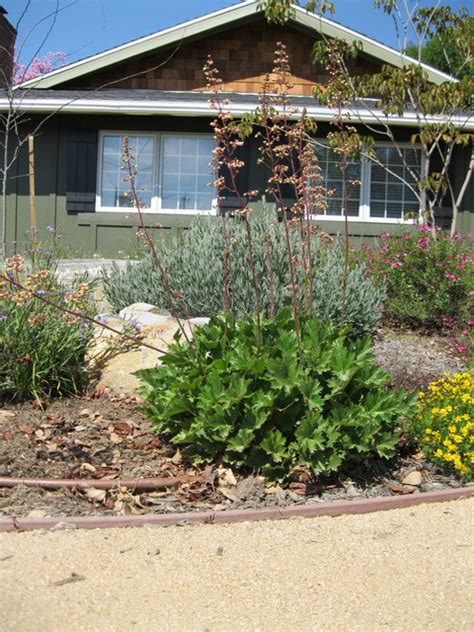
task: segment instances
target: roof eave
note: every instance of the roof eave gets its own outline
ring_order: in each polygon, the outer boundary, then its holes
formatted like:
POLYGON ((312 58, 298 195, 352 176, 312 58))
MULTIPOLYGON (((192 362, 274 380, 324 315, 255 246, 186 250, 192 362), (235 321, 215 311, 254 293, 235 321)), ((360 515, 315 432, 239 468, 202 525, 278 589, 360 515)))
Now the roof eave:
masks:
MULTIPOLYGON (((164 115, 181 117, 194 116, 213 118, 216 114, 206 99, 199 102, 182 99, 174 101, 157 101, 90 99, 81 99, 73 100, 54 98, 32 99, 25 97, 21 100, 20 110, 26 112, 42 114, 46 113, 81 114, 117 114, 138 116, 143 115, 164 115)), ((440 121, 439 117, 432 116, 420 118, 417 114, 408 112, 401 116, 385 116, 382 111, 374 108, 347 108, 346 112, 354 123, 387 124, 395 126, 417 127, 421 124, 432 124, 440 121)), ((333 120, 336 112, 315 102, 315 106, 310 106, 305 108, 309 116, 320 122, 329 122, 333 120)), ((253 112, 258 105, 258 101, 254 103, 232 103, 226 108, 233 116, 238 117, 253 112)), ((453 124, 467 131, 474 131, 474 114, 460 114, 450 118, 453 124)), ((0 111, 5 111, 10 105, 9 99, 1 98, 0 103, 0 111)))

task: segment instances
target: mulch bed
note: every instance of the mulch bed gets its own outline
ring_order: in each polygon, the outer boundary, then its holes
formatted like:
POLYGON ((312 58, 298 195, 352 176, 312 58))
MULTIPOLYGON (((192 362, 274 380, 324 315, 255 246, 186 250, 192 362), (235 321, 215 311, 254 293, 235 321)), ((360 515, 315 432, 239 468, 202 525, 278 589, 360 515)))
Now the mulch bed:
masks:
MULTIPOLYGON (((410 453, 406 446, 401 445, 400 454, 390 462, 374 461, 363 464, 356 470, 314 484, 303 479, 284 488, 267 486, 260 477, 235 478, 234 473, 222 467, 209 467, 201 471, 184 461, 179 451, 161 441, 139 411, 139 401, 133 397, 109 394, 100 388, 83 398, 58 400, 51 403, 43 410, 31 403, 3 406, 0 410, 0 477, 33 478, 117 480, 117 485, 107 492, 91 488, 84 490, 52 490, 24 487, 0 488, 0 516, 26 516, 33 517, 56 516, 119 515, 255 508, 264 507, 282 507, 297 504, 360 499, 388 495, 418 493, 459 487, 463 484, 457 478, 443 474, 425 460, 422 453, 410 453), (179 477, 183 482, 172 490, 140 492, 119 487, 119 478, 169 477, 179 477), (405 477, 413 471, 421 473, 421 483, 417 485, 402 484, 405 477)), ((446 340, 397 334, 385 331, 376 339, 375 348, 379 362, 393 375, 393 386, 405 386, 414 390, 421 388, 444 372, 459 370, 463 366, 448 353, 446 340)))

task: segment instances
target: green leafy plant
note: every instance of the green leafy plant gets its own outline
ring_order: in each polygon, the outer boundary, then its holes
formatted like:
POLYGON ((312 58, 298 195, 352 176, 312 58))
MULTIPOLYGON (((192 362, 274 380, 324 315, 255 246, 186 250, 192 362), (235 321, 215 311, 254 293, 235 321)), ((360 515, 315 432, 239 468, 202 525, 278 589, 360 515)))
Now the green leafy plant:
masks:
POLYGON ((30 399, 40 400, 51 397, 78 394, 84 389, 90 376, 86 354, 93 332, 91 324, 74 317, 33 297, 32 293, 46 297, 61 307, 91 314, 92 307, 91 286, 80 280, 76 281, 71 288, 63 288, 57 281, 53 272, 46 268, 24 271, 24 259, 18 255, 6 260, 1 272, 0 285, 0 400, 11 400, 18 401, 30 399), (8 282, 6 278, 22 285, 22 289, 8 282))
MULTIPOLYGON (((224 310, 223 282, 226 250, 222 223, 219 218, 197 217, 187 231, 173 239, 156 245, 168 277, 171 290, 179 292, 183 300, 175 306, 180 316, 209 316, 218 314, 224 310)), ((284 229, 274 212, 267 210, 254 210, 249 215, 255 269, 259 284, 260 304, 263 314, 270 315, 272 303, 275 313, 282 308, 287 297, 291 296, 291 283, 284 229), (272 274, 267 273, 271 260, 272 274)), ((171 310, 162 277, 152 257, 148 256, 141 261, 128 264, 124 271, 116 266, 109 271, 104 271, 104 293, 116 311, 130 304, 143 301, 171 310)), ((313 307, 319 318, 339 324, 341 316, 344 268, 344 256, 338 241, 325 245, 315 234, 312 239, 311 251, 313 263, 313 307)), ((353 335, 363 335, 373 330, 380 319, 380 309, 384 302, 385 292, 384 285, 365 278, 365 265, 354 265, 348 274, 344 322, 350 326, 353 335)), ((226 221, 232 271, 232 282, 229 286, 229 304, 238 317, 255 312, 255 297, 249 265, 245 225, 238 217, 226 221)), ((292 253, 295 261, 303 261, 301 237, 297 228, 289 232, 292 253)), ((296 265, 295 270, 300 306, 304 305, 305 287, 303 267, 296 265)))
POLYGON ((384 390, 390 378, 375 363, 369 339, 349 339, 346 330, 318 320, 315 316, 301 318, 301 358, 298 348, 292 311, 285 307, 273 320, 263 319, 261 323, 261 343, 259 352, 256 316, 248 316, 230 325, 222 316, 213 317, 209 325, 195 329, 194 350, 177 338, 160 366, 137 373, 141 381, 140 393, 145 402, 145 411, 156 429, 197 463, 222 461, 244 471, 262 472, 270 481, 289 479, 295 467, 305 467, 314 475, 336 471, 343 466, 374 456, 390 457, 395 453, 399 437, 397 431, 401 416, 411 413, 412 401, 404 392, 384 390), (196 362, 194 351, 201 363, 196 362))

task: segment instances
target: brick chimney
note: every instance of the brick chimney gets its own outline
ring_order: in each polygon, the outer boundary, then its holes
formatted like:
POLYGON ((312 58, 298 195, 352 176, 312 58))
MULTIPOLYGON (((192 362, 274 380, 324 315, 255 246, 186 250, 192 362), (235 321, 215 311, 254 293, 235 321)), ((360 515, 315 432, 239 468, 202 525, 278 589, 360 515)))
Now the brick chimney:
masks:
POLYGON ((15 29, 5 16, 8 12, 0 5, 0 87, 10 84, 12 79, 14 50, 17 33, 15 29))

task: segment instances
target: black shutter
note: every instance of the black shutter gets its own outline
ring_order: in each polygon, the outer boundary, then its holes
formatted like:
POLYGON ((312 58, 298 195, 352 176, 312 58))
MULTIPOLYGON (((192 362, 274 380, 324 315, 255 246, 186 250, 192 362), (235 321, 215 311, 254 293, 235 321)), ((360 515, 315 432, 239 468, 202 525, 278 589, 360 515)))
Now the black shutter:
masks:
MULTIPOLYGON (((248 192, 249 188, 249 174, 250 166, 249 162, 250 156, 250 150, 249 139, 247 139, 242 147, 238 148, 236 154, 236 158, 243 161, 245 165, 240 171, 237 177, 237 188, 241 196, 244 197, 244 194, 248 192)), ((224 200, 219 201, 219 207, 222 212, 231 212, 239 208, 238 198, 233 191, 226 191, 224 194, 224 200)), ((221 172, 225 179, 227 188, 232 186, 229 171, 227 167, 223 167, 221 172)), ((248 201, 245 196, 245 201, 248 201)))
POLYGON ((66 205, 67 211, 76 213, 83 212, 95 212, 95 207, 97 172, 98 146, 98 133, 95 131, 87 131, 79 130, 70 137, 68 144, 68 163, 67 182, 66 205))

